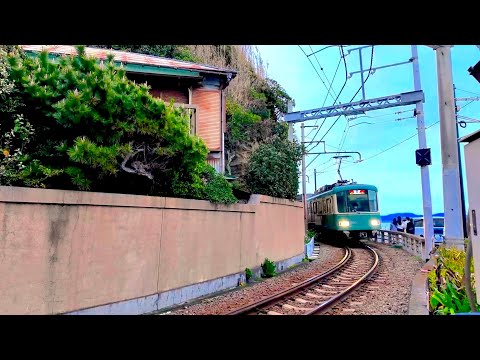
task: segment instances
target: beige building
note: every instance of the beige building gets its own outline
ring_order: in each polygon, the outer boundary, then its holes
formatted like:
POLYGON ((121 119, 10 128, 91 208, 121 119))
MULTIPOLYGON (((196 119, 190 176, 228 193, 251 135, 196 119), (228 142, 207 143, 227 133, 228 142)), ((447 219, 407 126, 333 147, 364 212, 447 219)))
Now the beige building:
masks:
POLYGON ((480 219, 480 168, 479 164, 480 154, 480 130, 463 137, 458 141, 467 143, 464 148, 467 183, 467 195, 469 207, 467 218, 469 219, 468 238, 472 243, 474 267, 476 282, 476 286, 477 302, 480 303, 480 235, 479 231, 480 219))

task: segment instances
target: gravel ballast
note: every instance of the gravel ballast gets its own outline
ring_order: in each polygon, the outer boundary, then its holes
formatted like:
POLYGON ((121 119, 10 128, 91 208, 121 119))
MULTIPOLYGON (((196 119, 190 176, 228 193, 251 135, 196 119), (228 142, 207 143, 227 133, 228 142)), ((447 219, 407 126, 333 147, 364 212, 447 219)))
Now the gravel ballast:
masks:
MULTIPOLYGON (((392 247, 388 245, 368 242, 368 245, 373 247, 378 251, 381 263, 377 272, 368 283, 352 294, 352 299, 345 300, 357 305, 353 311, 337 311, 335 307, 326 314, 385 315, 407 315, 412 280, 423 264, 422 260, 411 255, 402 249, 392 247), (355 297, 360 296, 365 297, 365 288, 374 284, 376 288, 375 292, 368 292, 368 301, 355 302, 355 297)), ((274 293, 279 292, 327 270, 342 259, 345 253, 344 249, 321 243, 318 258, 310 263, 303 263, 272 278, 265 279, 244 287, 239 287, 231 291, 226 292, 219 295, 183 304, 179 307, 166 311, 159 311, 158 315, 214 315, 223 314, 236 308, 250 304, 274 293)))

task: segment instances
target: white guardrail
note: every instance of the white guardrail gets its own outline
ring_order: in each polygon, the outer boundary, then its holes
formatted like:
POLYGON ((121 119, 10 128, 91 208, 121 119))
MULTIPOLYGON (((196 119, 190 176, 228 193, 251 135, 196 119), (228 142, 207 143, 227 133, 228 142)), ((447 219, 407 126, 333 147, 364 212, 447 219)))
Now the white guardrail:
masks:
POLYGON ((308 258, 312 257, 314 249, 314 237, 312 237, 309 242, 310 243, 305 244, 305 256, 308 258))
POLYGON ((403 248, 405 250, 411 254, 422 258, 422 260, 426 260, 425 239, 422 237, 403 232, 384 230, 377 230, 376 241, 380 243, 395 245, 401 245, 403 248))

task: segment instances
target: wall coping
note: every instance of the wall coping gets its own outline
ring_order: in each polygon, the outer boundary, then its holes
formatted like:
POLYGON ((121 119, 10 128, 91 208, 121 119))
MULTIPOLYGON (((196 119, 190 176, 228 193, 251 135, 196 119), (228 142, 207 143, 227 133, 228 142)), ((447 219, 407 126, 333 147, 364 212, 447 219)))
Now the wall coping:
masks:
POLYGON ((304 204, 300 201, 296 201, 280 198, 273 197, 265 195, 256 194, 252 194, 248 203, 249 204, 256 204, 265 203, 297 207, 302 208, 304 204))
POLYGON ((411 289, 411 293, 409 301, 408 310, 408 315, 429 315, 429 293, 428 278, 428 274, 435 266, 435 262, 432 257, 429 261, 424 264, 420 270, 414 277, 412 281, 411 289))
POLYGON ((9 203, 57 204, 60 205, 80 205, 101 206, 124 207, 151 208, 214 211, 252 213, 256 213, 256 206, 265 203, 297 207, 303 207, 302 202, 294 201, 262 195, 252 194, 247 204, 233 204, 229 205, 221 204, 215 204, 205 200, 199 200, 178 198, 112 193, 51 189, 44 189, 23 187, 7 186, 0 186, 0 202, 9 203))

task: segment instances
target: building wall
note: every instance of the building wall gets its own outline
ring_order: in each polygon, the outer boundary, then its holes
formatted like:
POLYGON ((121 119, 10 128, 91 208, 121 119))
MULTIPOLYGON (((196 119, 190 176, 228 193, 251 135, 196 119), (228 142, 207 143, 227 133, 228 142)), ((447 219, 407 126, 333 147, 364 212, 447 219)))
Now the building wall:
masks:
POLYGON ((195 106, 196 110, 196 135, 200 137, 205 143, 210 152, 210 158, 206 161, 215 168, 219 172, 224 172, 224 145, 223 133, 226 129, 226 118, 225 95, 221 89, 221 83, 219 78, 214 76, 204 76, 200 84, 198 79, 194 80, 164 76, 140 74, 136 73, 128 73, 129 78, 139 83, 146 83, 151 87, 150 92, 152 96, 159 98, 167 102, 173 101, 178 104, 190 104, 195 106), (192 88, 191 99, 189 99, 189 88, 192 88))
POLYGON ((210 151, 222 151, 221 123, 222 121, 221 90, 213 89, 198 88, 193 89, 192 100, 192 104, 197 105, 197 135, 203 139, 210 151))
POLYGON ((151 95, 153 96, 161 99, 168 103, 173 99, 175 103, 188 104, 188 90, 183 91, 183 90, 172 89, 152 88, 150 91, 151 95))
POLYGON ((132 195, 11 187, 0 186, 0 271, 2 278, 0 285, 0 314, 57 314, 135 299, 242 272, 248 267, 258 267, 266 257, 275 262, 303 254, 304 248, 303 210, 301 203, 263 196, 253 196, 249 204, 217 205, 205 201, 132 195))
MULTIPOLYGON (((479 139, 467 144, 464 148, 468 195, 468 203, 469 207, 468 211, 470 238, 471 236, 473 255, 474 271, 475 279, 480 279, 480 189, 479 185, 480 181, 480 169, 478 164, 480 155, 480 139, 479 139), (474 224, 476 222, 477 234, 474 233, 474 224), (474 219, 472 211, 474 210, 476 219, 474 219)), ((475 281, 476 289, 477 302, 480 303, 480 280, 475 281)))

